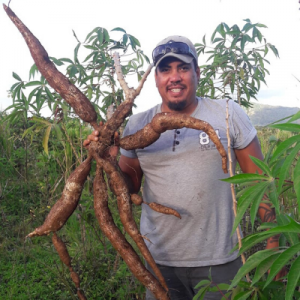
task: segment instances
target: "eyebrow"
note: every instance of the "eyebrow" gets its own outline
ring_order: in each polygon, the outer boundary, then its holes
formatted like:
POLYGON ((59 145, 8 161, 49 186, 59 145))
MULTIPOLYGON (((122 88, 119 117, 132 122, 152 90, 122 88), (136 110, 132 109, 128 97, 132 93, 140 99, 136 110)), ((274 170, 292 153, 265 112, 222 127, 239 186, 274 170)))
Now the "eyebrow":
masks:
MULTIPOLYGON (((170 65, 170 63, 162 63, 164 64, 160 64, 158 67, 158 69, 165 68, 165 67, 169 67, 170 65)), ((177 66, 179 67, 186 66, 190 66, 191 64, 192 63, 188 63, 183 62, 177 66)))

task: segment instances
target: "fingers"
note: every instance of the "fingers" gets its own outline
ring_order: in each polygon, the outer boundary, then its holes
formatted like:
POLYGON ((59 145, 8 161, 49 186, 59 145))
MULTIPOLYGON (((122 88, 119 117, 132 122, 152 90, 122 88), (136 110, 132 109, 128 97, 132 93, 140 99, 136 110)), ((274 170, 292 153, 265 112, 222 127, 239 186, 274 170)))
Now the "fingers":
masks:
POLYGON ((119 146, 120 137, 118 132, 115 132, 114 135, 114 144, 117 146, 119 146))
POLYGON ((93 141, 97 142, 99 138, 98 139, 99 133, 99 131, 95 130, 95 132, 94 130, 90 136, 89 134, 86 140, 84 140, 83 145, 84 147, 88 147, 91 142, 93 141))

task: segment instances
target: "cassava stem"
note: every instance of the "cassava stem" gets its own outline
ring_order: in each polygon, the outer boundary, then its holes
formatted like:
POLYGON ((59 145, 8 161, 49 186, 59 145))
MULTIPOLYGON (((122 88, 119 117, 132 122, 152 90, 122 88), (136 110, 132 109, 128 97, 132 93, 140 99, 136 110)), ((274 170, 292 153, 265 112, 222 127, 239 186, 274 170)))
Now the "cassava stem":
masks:
POLYGON ((31 237, 45 235, 49 234, 51 232, 55 232, 59 230, 66 222, 77 206, 79 201, 84 184, 89 173, 91 168, 91 161, 92 157, 90 155, 86 160, 79 165, 71 174, 68 179, 66 183, 61 197, 54 205, 51 209, 44 222, 43 225, 35 229, 34 231, 27 235, 27 237, 31 237))
POLYGON ((96 176, 94 180, 94 205, 95 213, 101 229, 124 260, 133 274, 135 275, 137 279, 153 293, 157 299, 166 300, 170 300, 165 289, 161 286, 155 277, 147 270, 134 250, 117 227, 114 222, 108 206, 108 200, 106 184, 103 177, 103 172, 100 161, 97 165, 96 176))
POLYGON ((23 36, 27 44, 33 58, 38 69, 41 73, 46 79, 51 87, 61 95, 70 105, 74 109, 77 114, 83 121, 88 122, 96 129, 97 127, 97 115, 95 110, 91 103, 85 95, 62 74, 57 69, 54 64, 50 60, 48 54, 44 48, 39 41, 14 13, 10 8, 3 4, 4 9, 9 17, 18 29, 23 36))
POLYGON ((228 173, 227 166, 227 155, 225 150, 213 128, 210 124, 204 121, 191 117, 187 115, 174 113, 159 113, 154 116, 151 123, 147 124, 144 128, 138 131, 134 134, 125 137, 120 140, 120 145, 123 149, 130 150, 134 149, 147 147, 157 140, 164 131, 172 129, 179 129, 184 127, 189 128, 201 130, 208 134, 210 138, 216 146, 222 158, 222 168, 224 173, 228 173))
MULTIPOLYGON (((229 167, 230 177, 234 176, 233 168, 232 164, 231 147, 231 142, 229 130, 229 106, 228 101, 230 100, 227 100, 226 107, 226 122, 227 130, 228 150, 229 167)), ((234 184, 230 184, 233 203, 233 207, 232 208, 234 213, 234 217, 236 218, 237 212, 237 204, 235 192, 234 188, 234 184)), ((238 239, 239 249, 242 247, 242 239, 240 230, 239 225, 236 229, 238 239)), ((241 258, 243 265, 246 263, 246 259, 244 253, 241 253, 241 258)), ((247 282, 251 282, 251 280, 248 273, 247 272, 246 276, 247 282)))

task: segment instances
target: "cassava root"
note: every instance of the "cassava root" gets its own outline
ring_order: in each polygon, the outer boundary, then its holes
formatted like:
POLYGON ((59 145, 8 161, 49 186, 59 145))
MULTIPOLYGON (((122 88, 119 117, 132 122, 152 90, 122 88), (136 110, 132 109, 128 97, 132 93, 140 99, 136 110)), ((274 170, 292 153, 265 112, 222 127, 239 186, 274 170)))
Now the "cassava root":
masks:
POLYGON ((89 173, 91 168, 91 161, 92 157, 90 155, 86 160, 79 165, 71 174, 68 179, 66 183, 61 197, 54 205, 51 209, 44 222, 43 225, 37 228, 26 237, 40 236, 49 234, 51 232, 55 232, 61 229, 76 208, 78 204, 84 184, 89 173))
POLYGON ((61 260, 69 269, 71 278, 75 285, 77 289, 77 294, 80 300, 86 300, 86 298, 83 291, 81 290, 80 289, 80 280, 78 275, 73 269, 71 265, 71 258, 69 254, 66 246, 64 242, 58 237, 56 233, 55 232, 52 236, 52 241, 55 248, 58 253, 61 260))
POLYGON ((140 205, 143 203, 147 205, 152 209, 160 213, 171 215, 175 216, 181 219, 181 215, 175 210, 169 207, 167 207, 158 203, 154 202, 149 203, 145 202, 141 196, 137 194, 131 194, 130 197, 132 202, 136 205, 140 205))
POLYGON ((180 129, 184 127, 194 129, 201 130, 208 134, 210 138, 216 146, 216 147, 220 154, 222 159, 222 168, 224 173, 228 173, 227 166, 227 154, 223 146, 213 128, 210 124, 204 121, 191 117, 187 115, 174 113, 158 113, 153 117, 152 121, 148 124, 142 129, 138 131, 134 134, 126 136, 120 140, 120 145, 123 149, 128 150, 147 147, 159 139, 161 133, 165 132, 167 130, 176 129, 180 129))
POLYGON ((101 229, 124 260, 133 274, 135 275, 137 279, 153 293, 157 299, 168 300, 169 298, 165 289, 159 284, 157 284, 157 279, 149 272, 147 270, 136 253, 115 224, 113 220, 112 216, 108 207, 108 200, 106 183, 103 177, 103 170, 100 162, 97 165, 96 175, 94 181, 94 205, 95 213, 101 229))

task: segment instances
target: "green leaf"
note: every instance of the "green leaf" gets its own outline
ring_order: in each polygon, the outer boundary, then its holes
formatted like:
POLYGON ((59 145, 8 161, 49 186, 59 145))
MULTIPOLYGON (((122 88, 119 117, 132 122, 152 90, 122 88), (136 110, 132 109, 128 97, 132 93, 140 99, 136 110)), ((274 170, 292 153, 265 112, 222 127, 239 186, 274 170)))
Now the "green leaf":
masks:
POLYGON ((126 45, 128 40, 128 36, 129 35, 125 34, 123 36, 123 44, 126 45))
POLYGON ((97 33, 97 38, 99 42, 100 45, 102 45, 103 41, 103 29, 101 28, 97 33))
POLYGON ((268 234, 257 233, 246 237, 242 240, 242 246, 239 251, 239 255, 240 254, 246 251, 255 245, 279 233, 270 233, 267 230, 268 234))
POLYGON ((67 58, 60 58, 59 61, 67 62, 73 64, 73 61, 71 59, 67 58))
POLYGON ((247 36, 245 35, 242 36, 241 45, 241 49, 242 53, 244 50, 245 44, 247 40, 247 36))
POLYGON ((247 173, 243 174, 239 174, 225 179, 221 179, 221 181, 229 182, 230 183, 237 184, 247 182, 258 181, 262 180, 265 181, 269 179, 269 178, 263 175, 247 173))
POLYGON ((69 73, 70 78, 74 77, 76 73, 77 75, 78 71, 78 70, 76 66, 74 65, 72 65, 72 66, 69 73))
POLYGON ((110 31, 120 31, 125 33, 126 35, 126 31, 122 28, 118 27, 115 28, 110 31))
MULTIPOLYGON (((231 234, 233 234, 235 231, 240 222, 243 217, 244 214, 251 203, 258 198, 259 198, 259 203, 263 196, 267 187, 269 184, 269 182, 262 182, 258 184, 247 188, 246 188, 243 194, 238 200, 237 210, 237 214, 235 218, 234 223, 231 234)), ((257 210, 255 207, 254 210, 255 208, 257 212, 257 210)))
POLYGON ((271 177, 273 177, 272 173, 270 169, 266 163, 259 159, 255 157, 250 155, 249 157, 251 158, 251 159, 255 164, 257 166, 267 175, 271 177))
POLYGON ((64 63, 57 59, 53 57, 49 57, 52 61, 52 62, 58 66, 64 65, 64 63))
POLYGON ((104 28, 103 29, 104 38, 105 42, 109 42, 110 38, 108 31, 104 28))
POLYGON ((245 291, 238 294, 232 299, 234 300, 244 300, 248 299, 248 297, 253 293, 252 289, 251 291, 245 291))
POLYGON ((300 256, 298 256, 296 260, 293 263, 288 274, 287 279, 287 284, 286 289, 285 300, 292 300, 293 298, 295 288, 296 289, 298 282, 300 278, 300 256))
POLYGON ((29 83, 25 84, 25 87, 33 86, 40 85, 44 84, 40 81, 30 81, 32 82, 27 82, 29 83))
POLYGON ((276 158, 286 151, 287 151, 288 148, 294 144, 300 142, 300 135, 295 135, 297 136, 293 136, 284 141, 279 144, 274 152, 272 157, 270 161, 270 163, 274 162, 276 158))
POLYGON ((13 76, 16 80, 21 81, 23 80, 19 77, 19 75, 14 72, 13 71, 13 76))
POLYGON ((197 289, 204 285, 210 285, 211 281, 209 280, 203 280, 201 281, 193 288, 197 289))
POLYGON ((255 253, 249 257, 245 264, 241 267, 236 275, 232 281, 231 285, 230 285, 229 289, 232 288, 238 284, 243 278, 243 277, 256 267, 263 261, 267 258, 272 255, 274 255, 274 250, 272 249, 265 249, 267 250, 262 250, 255 253))
POLYGON ((52 123, 40 117, 33 116, 32 118, 32 122, 33 121, 37 123, 40 123, 46 125, 47 127, 52 126, 52 123))
POLYGON ((52 124, 51 125, 47 127, 44 135, 42 144, 45 152, 48 156, 48 143, 51 130, 52 124))
POLYGON ((246 23, 242 29, 242 31, 248 32, 251 28, 253 28, 254 25, 250 24, 251 23, 246 23))
MULTIPOLYGON (((258 189, 256 192, 255 190, 255 197, 250 210, 250 217, 252 226, 252 230, 253 230, 255 221, 260 204, 264 195, 269 184, 267 183, 261 183, 262 187, 259 193, 258 189)), ((256 187, 257 189, 259 185, 256 185, 256 187)))
POLYGON ((295 113, 289 121, 288 120, 289 123, 297 120, 300 119, 300 109, 296 114, 295 113))
POLYGON ((291 165, 295 159, 296 155, 297 155, 299 150, 300 150, 300 144, 297 144, 291 152, 286 158, 281 168, 279 177, 278 188, 279 194, 282 189, 283 183, 284 181, 287 177, 287 175, 291 166, 291 165))
POLYGON ((209 288, 209 286, 207 286, 202 288, 201 288, 193 298, 193 300, 199 300, 197 299, 202 300, 203 300, 206 293, 209 288))
POLYGON ((274 45, 268 44, 269 47, 273 52, 276 57, 279 57, 279 54, 277 49, 274 45))
POLYGON ((278 257, 281 254, 279 253, 274 253, 274 254, 270 256, 263 261, 257 266, 255 274, 252 280, 251 286, 252 286, 257 282, 258 282, 261 277, 269 270, 273 263, 278 257))
POLYGON ((82 44, 78 43, 74 50, 74 61, 79 63, 78 58, 78 51, 80 47, 80 45, 82 44))
MULTIPOLYGON (((285 238, 286 238, 290 245, 294 245, 299 243, 300 242, 298 234, 293 232, 286 232, 283 234, 285 238)), ((289 218, 285 215, 281 214, 277 214, 276 219, 279 226, 281 226, 288 225, 290 222, 289 218)))
POLYGON ((268 28, 266 25, 258 23, 257 23, 253 25, 256 25, 254 26, 261 27, 268 28))
POLYGON ((280 208, 278 199, 278 195, 276 187, 275 181, 272 181, 270 185, 269 194, 269 199, 273 205, 275 209, 276 214, 279 214, 280 212, 280 208))
POLYGON ((282 130, 290 131, 295 132, 300 132, 300 125, 298 124, 285 123, 281 124, 274 124, 269 126, 269 127, 274 128, 276 128, 282 130))
POLYGON ((53 96, 51 92, 47 86, 45 86, 45 91, 49 99, 53 102, 55 101, 53 96))
POLYGON ((269 276, 268 277, 265 283, 264 288, 268 286, 268 285, 278 273, 289 261, 289 260, 293 258, 295 254, 297 254, 300 250, 300 243, 293 246, 292 246, 280 254, 279 256, 274 262, 270 270, 269 276))
POLYGON ((29 80, 32 78, 30 77, 34 78, 36 72, 37 74, 39 72, 37 68, 36 64, 33 64, 29 72, 29 80))
POLYGON ((298 212, 300 212, 300 160, 299 158, 295 167, 293 175, 294 187, 296 193, 298 206, 298 212))

